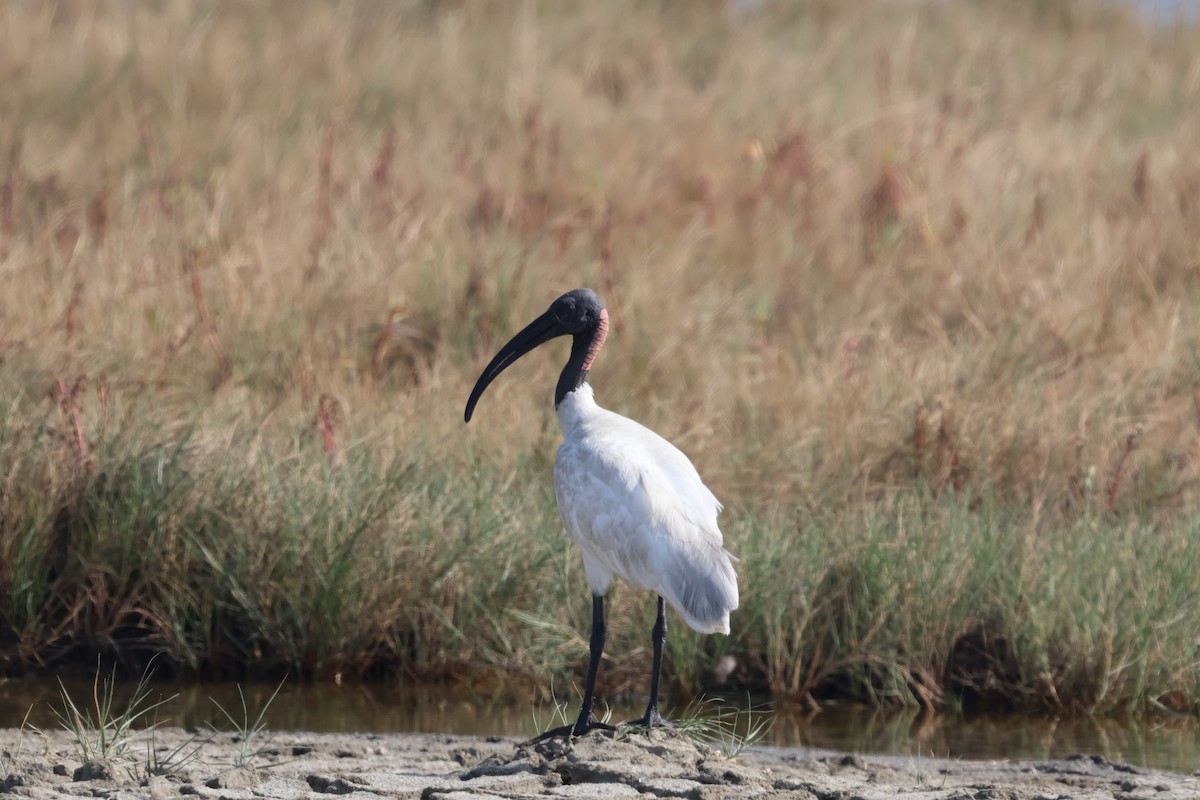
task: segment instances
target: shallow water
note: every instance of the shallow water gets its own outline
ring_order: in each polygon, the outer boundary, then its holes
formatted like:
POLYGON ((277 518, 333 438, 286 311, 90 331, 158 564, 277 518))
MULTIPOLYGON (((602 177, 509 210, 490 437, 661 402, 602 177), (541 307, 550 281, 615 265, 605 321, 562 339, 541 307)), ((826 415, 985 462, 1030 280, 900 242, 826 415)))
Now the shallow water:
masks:
MULTIPOLYGON (((1113 761, 1189 773, 1200 770, 1200 723, 1193 719, 1120 722, 1109 720, 1057 720, 1019 716, 887 715, 862 711, 823 711, 815 715, 780 709, 770 713, 771 727, 762 744, 925 758, 1007 759, 1059 758, 1078 753, 1099 754, 1113 761)), ((149 700, 168 700, 145 719, 167 725, 233 730, 217 703, 244 725, 246 716, 252 724, 264 706, 267 729, 327 732, 434 732, 485 735, 527 736, 561 722, 552 703, 513 705, 441 690, 380 685, 285 685, 268 705, 277 684, 244 684, 245 713, 236 683, 187 684, 153 684, 149 700)), ((18 727, 24 723, 41 729, 60 726, 54 711, 63 707, 56 679, 0 680, 0 727, 18 727)), ((92 705, 92 681, 67 680, 66 689, 81 711, 92 705)), ((122 682, 116 689, 116 708, 123 708, 134 685, 122 682)), ((642 708, 613 708, 613 719, 621 720, 640 715, 642 708)))

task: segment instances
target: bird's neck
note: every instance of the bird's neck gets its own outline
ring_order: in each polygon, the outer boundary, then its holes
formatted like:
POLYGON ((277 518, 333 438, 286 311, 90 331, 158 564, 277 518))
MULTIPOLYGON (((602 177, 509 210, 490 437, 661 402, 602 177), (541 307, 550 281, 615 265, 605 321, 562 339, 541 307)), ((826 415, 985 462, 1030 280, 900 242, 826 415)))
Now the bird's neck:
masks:
POLYGON ((558 380, 555 397, 555 407, 560 406, 567 396, 585 384, 590 368, 606 339, 609 325, 607 311, 601 309, 598 324, 593 328, 574 334, 570 356, 558 380))
POLYGON ((573 338, 573 342, 570 357, 559 378, 556 389, 555 400, 556 409, 565 400, 567 396, 585 384, 589 370, 584 365, 587 360, 587 356, 591 339, 590 334, 576 334, 573 338))
POLYGON ((578 388, 567 395, 561 403, 556 406, 556 413, 564 438, 569 439, 578 434, 579 429, 593 419, 599 410, 594 398, 592 387, 586 381, 578 388))

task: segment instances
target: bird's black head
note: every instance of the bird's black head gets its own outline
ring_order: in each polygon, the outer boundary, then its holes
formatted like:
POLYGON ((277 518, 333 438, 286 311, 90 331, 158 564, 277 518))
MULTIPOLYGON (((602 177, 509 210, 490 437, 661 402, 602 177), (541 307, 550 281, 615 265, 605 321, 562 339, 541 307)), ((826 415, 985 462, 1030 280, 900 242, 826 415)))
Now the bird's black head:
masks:
POLYGON ((593 290, 586 288, 580 288, 564 294, 552 303, 547 313, 553 316, 561 328, 561 334, 576 334, 593 330, 599 325, 601 319, 605 314, 605 309, 599 298, 593 290))
POLYGON ((560 336, 569 335, 573 337, 571 356, 560 377, 556 394, 556 405, 570 392, 582 383, 607 335, 608 327, 608 315, 598 296, 591 289, 581 288, 566 293, 553 302, 549 309, 514 336, 496 355, 481 374, 468 400, 464 415, 466 421, 470 421, 475 405, 490 382, 506 368, 523 355, 546 341, 560 336))

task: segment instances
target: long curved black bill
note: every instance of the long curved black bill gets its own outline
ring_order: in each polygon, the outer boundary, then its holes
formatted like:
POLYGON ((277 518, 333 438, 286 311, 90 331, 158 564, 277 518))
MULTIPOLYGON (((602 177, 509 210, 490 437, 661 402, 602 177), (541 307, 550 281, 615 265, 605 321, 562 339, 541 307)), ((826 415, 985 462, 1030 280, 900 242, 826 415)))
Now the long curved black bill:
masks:
POLYGON ((513 337, 494 357, 481 374, 472 391, 465 408, 464 421, 470 422, 476 404, 489 384, 505 369, 522 356, 543 343, 567 332, 551 312, 547 311, 528 325, 513 337))

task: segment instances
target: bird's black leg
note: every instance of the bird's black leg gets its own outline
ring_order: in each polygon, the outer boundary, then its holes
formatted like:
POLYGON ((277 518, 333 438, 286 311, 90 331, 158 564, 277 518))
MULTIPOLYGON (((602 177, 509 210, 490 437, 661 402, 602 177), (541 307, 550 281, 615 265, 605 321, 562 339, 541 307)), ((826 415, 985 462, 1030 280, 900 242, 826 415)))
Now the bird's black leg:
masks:
POLYGON ((606 638, 606 628, 604 616, 604 604, 603 595, 593 593, 593 619, 590 640, 590 657, 580 715, 572 730, 572 735, 580 736, 596 728, 612 728, 598 722, 592 712, 595 682, 606 638))
POLYGON ((599 722, 592 713, 595 682, 606 638, 603 595, 593 594, 593 619, 590 640, 590 657, 582 705, 578 719, 574 724, 548 730, 535 737, 532 741, 537 742, 553 737, 570 736, 580 736, 594 729, 613 730, 613 726, 599 722))
POLYGON ((664 599, 659 595, 657 609, 657 619, 652 632, 653 654, 652 674, 651 679, 649 701, 644 717, 634 723, 648 728, 656 726, 667 726, 671 724, 660 715, 658 708, 658 697, 663 651, 665 646, 667 633, 666 609, 664 599))

